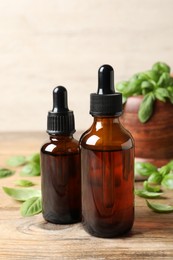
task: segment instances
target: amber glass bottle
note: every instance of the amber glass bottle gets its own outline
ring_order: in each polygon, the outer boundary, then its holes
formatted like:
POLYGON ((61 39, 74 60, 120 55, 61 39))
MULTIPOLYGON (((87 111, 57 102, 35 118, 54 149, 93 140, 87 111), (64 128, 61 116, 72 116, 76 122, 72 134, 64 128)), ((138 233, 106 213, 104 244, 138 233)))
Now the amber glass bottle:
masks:
POLYGON ((132 227, 134 219, 134 145, 132 135, 120 124, 119 117, 122 113, 122 97, 120 93, 116 93, 114 89, 114 72, 112 67, 108 65, 103 65, 99 70, 99 84, 97 94, 91 94, 90 114, 94 117, 94 121, 90 129, 83 134, 80 141, 81 145, 82 179, 82 208, 83 224, 86 231, 95 236, 102 237, 116 237, 127 233, 132 227))
POLYGON ((47 221, 58 224, 68 224, 78 222, 81 220, 81 187, 80 154, 80 149, 78 141, 73 138, 73 133, 75 132, 74 121, 74 116, 72 111, 69 111, 67 103, 67 92, 65 88, 60 86, 53 89, 53 109, 48 114, 48 126, 47 131, 50 136, 50 140, 41 147, 41 176, 43 216, 47 221))

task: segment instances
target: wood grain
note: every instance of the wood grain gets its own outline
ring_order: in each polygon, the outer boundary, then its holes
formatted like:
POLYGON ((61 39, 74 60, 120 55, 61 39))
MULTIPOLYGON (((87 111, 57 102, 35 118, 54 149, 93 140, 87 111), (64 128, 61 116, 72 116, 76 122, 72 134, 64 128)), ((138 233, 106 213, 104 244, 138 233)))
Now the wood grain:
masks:
MULTIPOLYGON (((2 192, 1 186, 14 186, 14 182, 19 176, 20 169, 18 168, 17 172, 14 176, 3 179, 0 179, 0 259, 6 260, 10 259, 14 260, 23 259, 63 259, 70 259, 74 260, 79 259, 98 259, 102 260, 107 259, 150 259, 154 258, 161 259, 173 259, 173 214, 158 214, 151 211, 147 207, 144 199, 136 197, 136 214, 134 226, 131 232, 127 235, 123 237, 114 239, 104 239, 92 237, 83 230, 81 223, 73 225, 55 225, 44 221, 41 214, 32 217, 22 218, 19 211, 20 203, 16 202, 2 192)), ((44 136, 37 133, 27 134, 11 134, 10 140, 5 133, 0 136, 1 145, 0 160, 0 165, 5 165, 5 161, 9 155, 16 154, 29 154, 36 151, 44 140, 44 136), (7 145, 5 144, 8 138, 7 145)), ((168 202, 173 204, 173 194, 170 192, 165 195, 170 199, 166 200, 159 200, 166 203, 168 202)), ((40 187, 40 177, 32 177, 31 179, 37 183, 36 189, 40 187)), ((136 185, 140 185, 138 182, 136 185)))

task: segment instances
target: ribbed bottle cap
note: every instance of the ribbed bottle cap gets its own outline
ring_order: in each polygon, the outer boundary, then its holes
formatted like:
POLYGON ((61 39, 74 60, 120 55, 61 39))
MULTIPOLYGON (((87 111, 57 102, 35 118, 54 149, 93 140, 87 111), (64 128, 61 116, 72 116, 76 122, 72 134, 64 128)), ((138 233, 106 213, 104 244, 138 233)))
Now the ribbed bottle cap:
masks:
POLYGON ((115 115, 120 116, 122 113, 122 94, 117 92, 115 92, 114 85, 114 72, 113 68, 109 65, 104 65, 99 68, 98 73, 98 89, 97 93, 91 93, 90 98, 90 114, 94 116, 110 116, 115 115))
POLYGON ((73 111, 71 111, 68 109, 67 92, 66 88, 62 86, 57 86, 53 91, 53 110, 48 112, 47 123, 47 132, 50 134, 71 134, 75 132, 75 127, 74 116, 73 111))

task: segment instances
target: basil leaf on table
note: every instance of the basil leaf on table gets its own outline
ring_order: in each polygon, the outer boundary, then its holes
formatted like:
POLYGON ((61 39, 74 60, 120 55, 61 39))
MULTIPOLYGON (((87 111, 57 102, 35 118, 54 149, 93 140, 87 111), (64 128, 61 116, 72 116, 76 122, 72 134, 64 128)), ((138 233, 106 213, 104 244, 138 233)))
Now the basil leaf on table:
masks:
POLYGON ((23 165, 26 163, 26 157, 24 156, 14 156, 10 157, 7 161, 7 163, 10 167, 11 166, 15 167, 23 165))
POLYGON ((19 189, 6 187, 3 187, 4 192, 8 195, 12 197, 14 199, 20 201, 25 201, 30 198, 37 196, 41 196, 41 191, 39 190, 28 188, 19 189))
POLYGON ((140 105, 138 113, 138 115, 140 122, 144 123, 151 117, 153 110, 154 98, 155 100, 153 93, 151 92, 147 94, 146 94, 143 99, 141 104, 140 105))
POLYGON ((162 180, 163 177, 162 176, 159 172, 154 172, 149 176, 148 181, 148 183, 153 184, 160 184, 162 180))
POLYGON ((40 174, 40 164, 34 163, 30 163, 26 165, 22 168, 22 169, 20 173, 21 176, 39 176, 40 174))
POLYGON ((149 181, 144 181, 143 185, 145 190, 146 190, 150 192, 160 192, 161 188, 160 190, 160 185, 152 185, 147 182, 149 181))
POLYGON ((173 212, 173 206, 167 205, 166 204, 152 203, 146 200, 147 206, 155 212, 160 213, 169 213, 173 212))
POLYGON ((26 187, 34 186, 35 184, 31 181, 22 179, 20 180, 15 181, 15 185, 17 186, 26 187))
POLYGON ((21 215, 25 217, 32 216, 38 214, 42 211, 42 205, 41 198, 40 196, 38 197, 33 197, 25 201, 22 205, 20 209, 21 215))
POLYGON ((158 198, 164 193, 162 192, 152 192, 145 190, 135 190, 135 194, 143 198, 158 198))
POLYGON ((11 176, 16 172, 6 168, 0 168, 0 178, 3 178, 11 176))
POLYGON ((147 177, 151 175, 152 173, 157 171, 157 167, 152 164, 148 162, 136 162, 135 165, 135 174, 138 174, 143 176, 147 176, 147 177))
POLYGON ((36 154, 32 154, 32 155, 27 157, 27 161, 33 163, 40 164, 40 157, 39 153, 34 153, 36 154))
POLYGON ((172 159, 169 163, 163 166, 159 169, 159 173, 163 176, 164 176, 170 173, 171 169, 173 172, 173 161, 172 159))
POLYGON ((163 179, 161 183, 162 186, 168 189, 169 189, 173 190, 173 174, 169 174, 167 175, 163 178, 163 179))

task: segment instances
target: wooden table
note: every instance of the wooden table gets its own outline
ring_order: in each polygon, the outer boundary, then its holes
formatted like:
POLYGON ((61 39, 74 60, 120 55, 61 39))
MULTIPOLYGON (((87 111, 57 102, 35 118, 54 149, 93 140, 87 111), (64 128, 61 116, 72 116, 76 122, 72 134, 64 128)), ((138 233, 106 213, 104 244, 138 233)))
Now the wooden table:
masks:
MULTIPOLYGON (((2 192, 2 186, 14 187, 14 181, 20 178, 18 172, 14 175, 0 180, 0 259, 52 259, 69 259, 73 260, 78 259, 101 259, 151 259, 155 258, 160 259, 173 259, 173 214, 158 214, 151 211, 146 205, 144 199, 136 197, 136 216, 133 230, 126 236, 114 239, 104 239, 92 237, 84 231, 81 224, 69 225, 53 225, 44 221, 41 214, 32 217, 22 218, 19 211, 20 203, 15 201, 2 192)), ((38 152, 41 145, 47 137, 43 134, 37 133, 0 133, 0 166, 6 166, 5 160, 10 156, 22 154, 29 155, 34 152, 38 152)), ((36 188, 40 187, 40 177, 27 178, 32 180, 37 184, 36 188)), ((173 204, 173 192, 168 194, 169 202, 173 204)))

